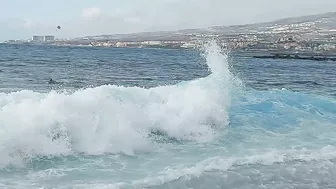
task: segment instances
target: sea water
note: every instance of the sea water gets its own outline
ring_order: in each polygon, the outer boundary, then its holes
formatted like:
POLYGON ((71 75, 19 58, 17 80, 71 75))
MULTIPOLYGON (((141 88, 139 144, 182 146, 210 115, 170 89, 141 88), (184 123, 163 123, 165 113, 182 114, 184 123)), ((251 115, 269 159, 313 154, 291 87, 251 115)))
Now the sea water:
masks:
POLYGON ((254 59, 241 54, 222 51, 214 42, 200 50, 65 47, 26 45, 0 45, 0 188, 57 188, 61 189, 124 188, 259 188, 336 188, 336 64, 327 61, 279 60, 254 59), (51 78, 54 82, 48 83, 51 78))

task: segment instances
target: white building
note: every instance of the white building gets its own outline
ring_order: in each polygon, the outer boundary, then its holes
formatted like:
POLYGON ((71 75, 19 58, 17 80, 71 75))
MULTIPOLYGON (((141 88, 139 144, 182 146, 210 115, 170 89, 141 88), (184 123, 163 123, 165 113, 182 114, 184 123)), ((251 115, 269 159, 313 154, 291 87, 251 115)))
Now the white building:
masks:
POLYGON ((49 36, 45 36, 44 39, 46 41, 54 41, 55 40, 54 36, 53 36, 47 35, 49 36))
POLYGON ((45 36, 33 36, 32 39, 32 41, 39 42, 43 42, 45 38, 43 37, 45 36))
POLYGON ((145 41, 141 43, 144 45, 161 45, 161 41, 145 41))

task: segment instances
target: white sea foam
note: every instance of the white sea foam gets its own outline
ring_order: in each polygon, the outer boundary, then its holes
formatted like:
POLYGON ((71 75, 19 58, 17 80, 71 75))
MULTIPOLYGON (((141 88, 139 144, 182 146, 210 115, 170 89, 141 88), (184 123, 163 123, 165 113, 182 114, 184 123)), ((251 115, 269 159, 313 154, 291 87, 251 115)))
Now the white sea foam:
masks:
POLYGON ((215 135, 215 130, 228 124, 228 108, 230 104, 230 90, 232 83, 232 77, 228 68, 227 56, 220 53, 219 47, 212 42, 206 49, 206 62, 213 73, 207 77, 171 86, 164 86, 148 89, 133 87, 114 86, 108 85, 81 90, 71 93, 59 93, 55 92, 45 93, 39 93, 31 91, 22 91, 11 93, 0 93, 0 166, 24 163, 37 156, 53 156, 66 155, 74 153, 100 154, 109 153, 118 153, 133 154, 138 151, 149 150, 153 145, 147 135, 152 131, 158 131, 178 140, 190 140, 199 142, 212 140, 215 135))
MULTIPOLYGON (((253 186, 256 188, 264 188, 257 183, 262 182, 266 185, 273 186, 277 184, 281 188, 291 184, 291 180, 301 179, 297 184, 305 185, 306 181, 312 178, 319 180, 319 176, 326 176, 329 178, 336 174, 327 168, 336 167, 334 160, 336 157, 335 147, 331 146, 326 146, 320 149, 285 150, 269 149, 265 149, 258 154, 242 156, 234 156, 230 157, 220 156, 212 157, 204 160, 190 167, 183 164, 175 166, 171 166, 160 172, 153 173, 147 177, 132 182, 102 183, 98 182, 74 185, 71 185, 71 188, 101 188, 112 189, 116 188, 120 189, 131 188, 174 188, 174 186, 180 188, 189 188, 192 184, 195 188, 199 188, 199 182, 208 182, 206 186, 213 187, 223 185, 227 187, 234 186, 233 180, 228 180, 232 177, 237 180, 241 179, 244 185, 239 184, 236 188, 250 188, 247 186, 253 186), (287 184, 285 179, 289 179, 287 184), (213 183, 210 183, 213 178, 213 183)), ((316 181, 310 181, 313 183, 316 181)))
MULTIPOLYGON (((302 166, 311 166, 311 169, 318 169, 324 165, 333 164, 333 167, 336 167, 335 162, 329 161, 336 158, 335 146, 325 146, 324 148, 311 150, 304 149, 298 150, 284 150, 266 149, 258 154, 239 157, 213 157, 200 162, 192 167, 186 167, 183 165, 174 167, 170 167, 165 170, 150 177, 140 180, 132 182, 132 187, 139 188, 159 186, 176 181, 180 179, 183 179, 185 183, 193 178, 195 179, 199 178, 204 174, 219 171, 223 176, 229 172, 243 172, 240 170, 245 168, 251 171, 251 177, 253 172, 271 171, 268 176, 270 177, 278 175, 279 173, 276 168, 280 169, 282 167, 276 165, 277 164, 284 166, 289 173, 292 168, 296 173, 301 171, 296 169, 304 162, 307 162, 302 166), (261 168, 264 166, 269 166, 273 165, 277 166, 269 170, 261 168), (249 166, 253 166, 253 168, 249 168, 249 166)), ((126 184, 122 185, 119 185, 119 188, 126 188, 126 184)), ((309 177, 310 173, 306 173, 303 177, 309 177)), ((321 170, 321 173, 315 173, 318 174, 327 174, 321 170)), ((226 183, 222 179, 221 184, 226 183)), ((264 178, 254 178, 262 180, 264 178)), ((277 180, 272 180, 273 182, 277 182, 277 180)), ((281 184, 285 186, 285 183, 281 184)), ((329 174, 334 174, 333 172, 329 174)))

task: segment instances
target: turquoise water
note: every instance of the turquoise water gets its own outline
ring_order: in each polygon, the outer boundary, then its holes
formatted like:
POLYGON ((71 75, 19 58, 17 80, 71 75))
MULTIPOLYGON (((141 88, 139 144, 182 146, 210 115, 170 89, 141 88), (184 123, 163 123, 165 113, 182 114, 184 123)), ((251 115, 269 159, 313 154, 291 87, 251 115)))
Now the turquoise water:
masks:
POLYGON ((283 60, 257 60, 237 54, 225 54, 213 43, 203 52, 186 50, 90 48, 1 45, 0 73, 1 89, 0 99, 0 187, 5 188, 168 188, 335 188, 336 148, 336 104, 335 97, 336 65, 331 62, 323 62, 283 60), (50 77, 54 80, 52 84, 48 83, 50 77))

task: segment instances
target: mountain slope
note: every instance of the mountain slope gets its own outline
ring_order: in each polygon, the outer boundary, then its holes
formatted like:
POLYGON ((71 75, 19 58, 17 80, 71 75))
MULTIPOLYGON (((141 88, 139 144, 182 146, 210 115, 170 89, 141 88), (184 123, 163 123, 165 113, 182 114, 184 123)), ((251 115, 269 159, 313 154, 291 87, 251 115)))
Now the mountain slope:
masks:
POLYGON ((269 22, 242 25, 220 26, 215 26, 207 28, 195 29, 186 29, 175 31, 169 31, 147 32, 128 34, 105 35, 103 36, 91 36, 86 38, 94 38, 101 37, 107 39, 121 39, 144 40, 162 40, 163 38, 167 40, 183 39, 187 37, 188 35, 197 33, 200 34, 210 34, 225 35, 241 33, 241 34, 248 33, 267 33, 296 32, 312 32, 324 30, 329 30, 336 29, 336 12, 330 12, 321 14, 297 17, 293 17, 282 19, 277 20, 269 22))

